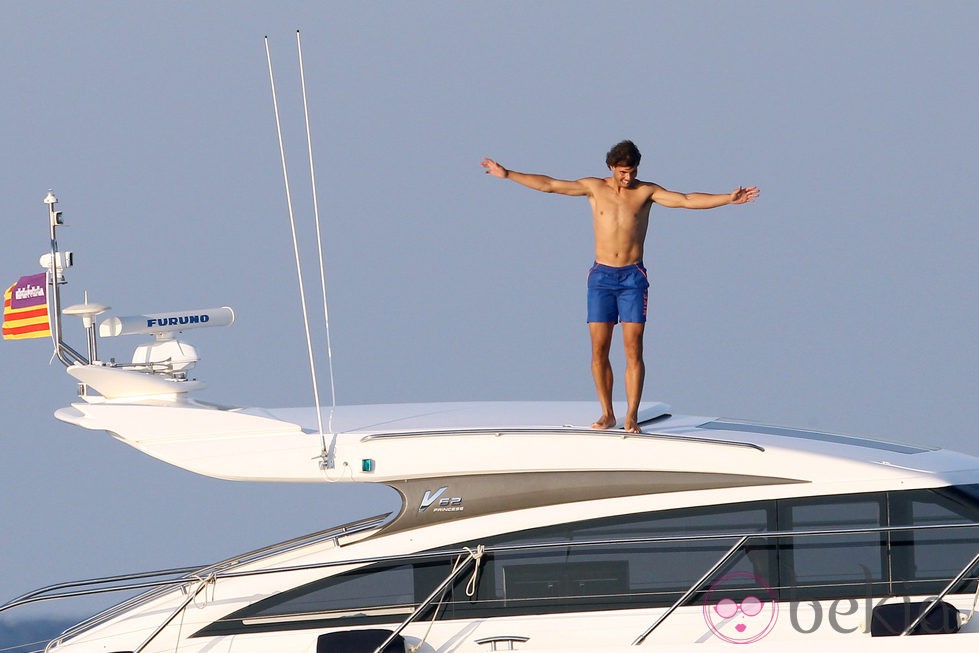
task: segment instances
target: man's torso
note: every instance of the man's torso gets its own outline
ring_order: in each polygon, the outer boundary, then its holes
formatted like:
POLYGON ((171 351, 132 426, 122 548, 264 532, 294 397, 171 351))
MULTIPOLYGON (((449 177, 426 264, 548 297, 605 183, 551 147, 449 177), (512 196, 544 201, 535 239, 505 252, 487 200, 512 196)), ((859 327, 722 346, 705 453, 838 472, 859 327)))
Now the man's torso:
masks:
POLYGON ((652 202, 651 195, 658 186, 637 180, 630 188, 614 188, 608 179, 588 179, 590 192, 588 196, 592 208, 596 255, 595 259, 598 263, 615 267, 630 265, 643 259, 643 249, 652 202))

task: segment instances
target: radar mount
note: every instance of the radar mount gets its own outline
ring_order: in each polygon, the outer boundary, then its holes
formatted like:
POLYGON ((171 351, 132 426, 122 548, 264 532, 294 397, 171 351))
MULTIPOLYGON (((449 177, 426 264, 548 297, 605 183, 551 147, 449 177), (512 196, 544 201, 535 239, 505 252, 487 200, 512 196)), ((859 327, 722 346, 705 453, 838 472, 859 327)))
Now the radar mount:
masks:
POLYGON ((73 252, 60 252, 57 240, 57 227, 64 225, 61 211, 56 209, 57 198, 50 189, 43 201, 48 206, 51 250, 40 257, 40 264, 46 271, 49 301, 48 308, 56 356, 80 382, 79 393, 86 401, 112 401, 148 397, 159 399, 183 397, 188 391, 202 388, 203 384, 187 376, 199 360, 197 349, 176 337, 185 330, 207 327, 229 326, 235 322, 235 311, 229 307, 189 310, 106 318, 96 325, 96 318, 109 310, 110 306, 89 302, 87 290, 83 303, 61 308, 60 286, 66 284, 65 270, 73 265, 73 252), (154 341, 137 346, 130 363, 121 365, 113 360, 101 361, 98 355, 98 339, 122 335, 153 335, 154 341), (87 357, 79 353, 63 340, 62 314, 81 318, 87 339, 87 357), (100 396, 91 396, 89 389, 95 390, 100 396))

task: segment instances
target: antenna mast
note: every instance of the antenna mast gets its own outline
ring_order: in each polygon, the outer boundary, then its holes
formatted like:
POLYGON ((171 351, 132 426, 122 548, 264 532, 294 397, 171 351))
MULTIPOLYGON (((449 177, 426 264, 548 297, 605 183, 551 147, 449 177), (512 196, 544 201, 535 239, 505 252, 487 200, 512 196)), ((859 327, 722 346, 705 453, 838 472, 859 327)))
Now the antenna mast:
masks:
POLYGON ((328 450, 324 448, 321 461, 325 468, 332 469, 334 465, 335 444, 337 435, 334 429, 334 417, 336 406, 335 384, 332 360, 332 348, 327 296, 327 290, 319 213, 309 117, 300 32, 298 29, 296 35, 299 67, 302 91, 312 194, 317 243, 324 318, 326 329, 327 352, 331 394, 331 407, 328 425, 332 438, 328 450))
MULTIPOLYGON (((309 361, 317 419, 317 423, 322 447, 320 458, 320 466, 324 469, 332 469, 334 465, 333 455, 336 439, 335 433, 328 448, 326 441, 312 345, 307 307, 293 207, 289 182, 271 58, 267 35, 265 43, 273 104, 289 216, 293 242, 309 361)), ((323 291, 324 311, 327 318, 327 337, 331 385, 332 403, 330 417, 330 429, 332 433, 333 417, 335 406, 335 393, 333 389, 332 353, 329 336, 328 310, 326 306, 326 289, 316 194, 308 116, 308 110, 306 116, 307 139, 312 183, 313 187, 314 213, 316 217, 317 240, 319 248, 321 279, 323 291)), ((297 30, 297 42, 299 49, 300 72, 302 76, 302 67, 301 44, 297 30)), ((303 101, 305 110, 306 104, 305 82, 303 76, 303 101)))

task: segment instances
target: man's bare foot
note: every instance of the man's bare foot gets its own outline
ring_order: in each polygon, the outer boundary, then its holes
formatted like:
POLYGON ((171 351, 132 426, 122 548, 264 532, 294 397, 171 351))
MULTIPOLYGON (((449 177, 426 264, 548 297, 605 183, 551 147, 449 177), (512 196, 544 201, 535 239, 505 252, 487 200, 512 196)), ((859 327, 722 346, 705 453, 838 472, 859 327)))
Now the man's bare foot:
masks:
POLYGON ((627 419, 624 425, 624 431, 631 433, 640 433, 642 432, 634 419, 627 419))
POLYGON ((592 429, 601 430, 613 429, 617 421, 614 415, 604 415, 596 421, 591 426, 592 429))

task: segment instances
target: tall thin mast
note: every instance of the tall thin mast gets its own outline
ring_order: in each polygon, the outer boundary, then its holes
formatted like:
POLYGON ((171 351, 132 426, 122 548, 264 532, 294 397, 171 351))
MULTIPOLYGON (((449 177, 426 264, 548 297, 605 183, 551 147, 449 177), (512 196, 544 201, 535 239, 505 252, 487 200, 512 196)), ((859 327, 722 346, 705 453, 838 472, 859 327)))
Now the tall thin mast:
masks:
POLYGON ((335 383, 332 360, 332 348, 327 295, 327 289, 321 231, 318 205, 317 192, 307 97, 300 34, 298 29, 296 35, 305 122, 315 224, 324 315, 331 396, 331 405, 328 423, 328 428, 333 437, 328 448, 324 445, 321 462, 325 468, 330 469, 334 468, 334 459, 336 439, 336 433, 334 429, 334 418, 336 407, 336 400, 335 383))
MULTIPOLYGON (((324 452, 326 447, 321 408, 308 316, 307 307, 293 206, 287 168, 273 72, 268 39, 266 35, 265 43, 276 127, 279 142, 280 156, 295 256, 295 262, 297 271, 302 311, 312 383, 318 428, 324 452)), ((327 461, 323 459, 320 464, 326 468, 327 461)))

